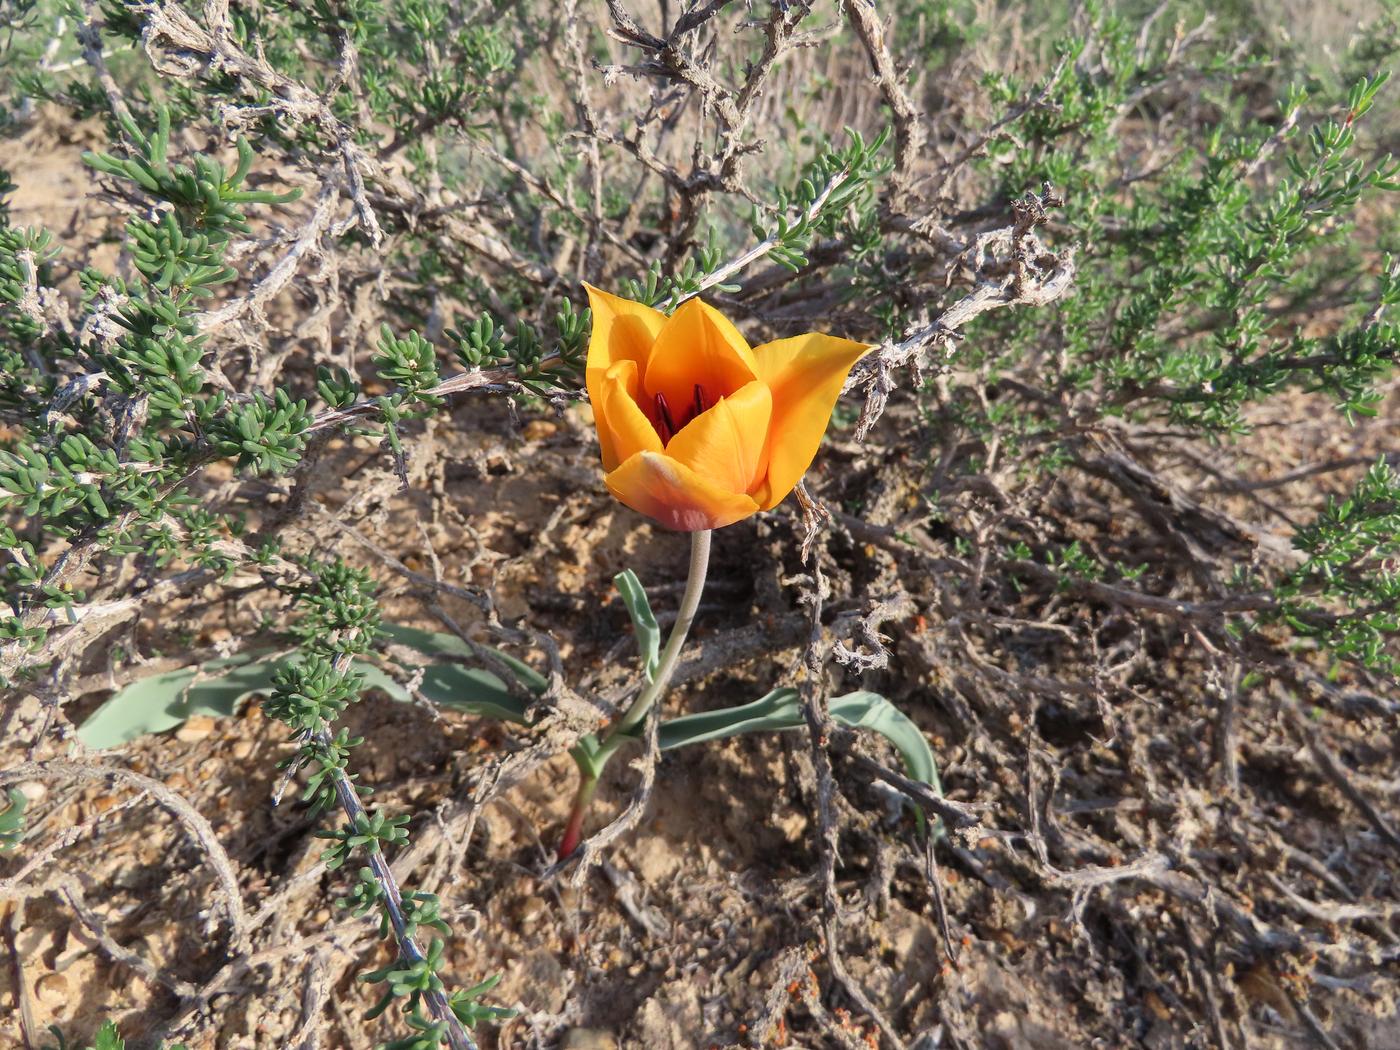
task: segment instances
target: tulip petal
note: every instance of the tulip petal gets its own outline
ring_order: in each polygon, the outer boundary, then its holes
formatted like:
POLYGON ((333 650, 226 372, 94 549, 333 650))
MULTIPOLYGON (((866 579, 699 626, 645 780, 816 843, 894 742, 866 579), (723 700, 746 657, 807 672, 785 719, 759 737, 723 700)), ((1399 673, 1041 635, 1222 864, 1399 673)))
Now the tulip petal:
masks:
POLYGON ((694 470, 698 475, 732 492, 748 493, 765 474, 767 443, 773 400, 768 386, 755 380, 724 398, 686 424, 666 446, 667 456, 694 470))
POLYGON ((620 361, 629 360, 636 363, 639 375, 643 375, 655 340, 667 321, 666 316, 653 308, 611 294, 585 284, 592 317, 592 325, 586 365, 586 382, 590 399, 596 406, 602 396, 603 379, 610 367, 620 361))
POLYGON ((762 509, 771 509, 789 494, 813 461, 843 385, 854 364, 872 348, 866 344, 815 333, 765 343, 753 351, 760 379, 770 387, 774 399, 767 480, 753 492, 762 509))
POLYGON ((726 491, 663 453, 641 451, 632 456, 604 478, 608 488, 619 501, 670 529, 678 531, 696 531, 723 527, 750 516, 759 509, 751 496, 726 491))
POLYGON ((673 409, 691 403, 696 385, 701 386, 710 402, 731 394, 757 377, 753 353, 745 339, 726 317, 697 298, 692 298, 680 306, 657 335, 643 371, 643 385, 647 399, 662 394, 673 409))
POLYGON ((638 406, 635 399, 640 390, 639 370, 636 361, 624 360, 613 364, 603 376, 598 399, 593 402, 594 417, 598 432, 604 470, 611 471, 620 463, 640 451, 662 452, 663 446, 661 440, 651 422, 638 406))

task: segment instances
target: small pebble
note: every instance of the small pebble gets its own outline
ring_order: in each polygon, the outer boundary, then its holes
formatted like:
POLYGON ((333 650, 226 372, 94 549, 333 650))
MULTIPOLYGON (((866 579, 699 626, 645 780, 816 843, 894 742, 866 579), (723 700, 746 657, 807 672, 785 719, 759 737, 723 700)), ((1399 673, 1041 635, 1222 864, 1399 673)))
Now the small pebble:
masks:
POLYGON ((30 804, 41 802, 48 795, 48 786, 42 782, 35 780, 23 781, 16 785, 17 789, 21 792, 30 804))
POLYGON ((560 1050, 617 1050, 617 1040, 611 1033, 603 1029, 575 1028, 567 1032, 560 1044, 560 1050))
POLYGON ((175 735, 177 740, 188 743, 202 741, 213 733, 215 722, 212 717, 205 715, 196 715, 189 718, 177 731, 175 735))
POLYGON ((521 900, 515 910, 515 921, 522 926, 531 926, 540 920, 546 912, 546 904, 538 897, 530 896, 521 900))

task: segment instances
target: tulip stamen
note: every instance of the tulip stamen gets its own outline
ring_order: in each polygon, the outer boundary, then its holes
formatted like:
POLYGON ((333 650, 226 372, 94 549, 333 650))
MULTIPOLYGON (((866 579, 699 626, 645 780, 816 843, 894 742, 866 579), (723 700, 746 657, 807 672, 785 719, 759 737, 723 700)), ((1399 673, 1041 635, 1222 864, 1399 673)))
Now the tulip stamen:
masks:
POLYGON ((694 385, 694 411, 692 417, 698 416, 704 413, 708 408, 707 400, 702 386, 698 383, 694 385))
POLYGON ((662 431, 660 435, 664 444, 669 442, 678 430, 676 426, 664 394, 658 392, 655 396, 655 404, 662 431))

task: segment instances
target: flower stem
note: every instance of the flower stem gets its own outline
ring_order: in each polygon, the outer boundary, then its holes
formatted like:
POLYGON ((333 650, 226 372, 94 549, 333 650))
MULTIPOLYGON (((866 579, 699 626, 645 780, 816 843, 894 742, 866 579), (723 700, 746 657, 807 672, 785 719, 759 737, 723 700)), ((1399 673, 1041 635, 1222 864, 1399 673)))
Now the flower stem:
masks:
POLYGON ((676 619, 652 681, 645 687, 620 720, 611 727, 603 739, 605 745, 619 735, 628 733, 640 723, 668 686, 699 605, 707 576, 712 534, 710 530, 691 532, 692 542, 688 576, 676 619))
POLYGON ((707 575, 711 544, 711 530, 691 532, 692 543, 688 576, 675 621, 654 675, 623 715, 603 736, 588 768, 580 761, 580 782, 558 852, 558 859, 562 861, 571 855, 581 842, 584 817, 593 796, 606 761, 630 738, 629 734, 641 723, 655 703, 663 695, 679 662, 680 654, 699 606, 707 575))

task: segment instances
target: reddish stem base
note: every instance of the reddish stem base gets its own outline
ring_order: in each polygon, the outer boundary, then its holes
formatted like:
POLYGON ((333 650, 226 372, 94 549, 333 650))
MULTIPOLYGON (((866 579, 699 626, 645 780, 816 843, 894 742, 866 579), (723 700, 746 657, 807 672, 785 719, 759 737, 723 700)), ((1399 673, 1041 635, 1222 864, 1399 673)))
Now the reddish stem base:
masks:
POLYGON ((562 862, 573 854, 581 843, 584 819, 588 807, 597 785, 597 779, 581 779, 570 816, 557 852, 557 861, 562 862))

